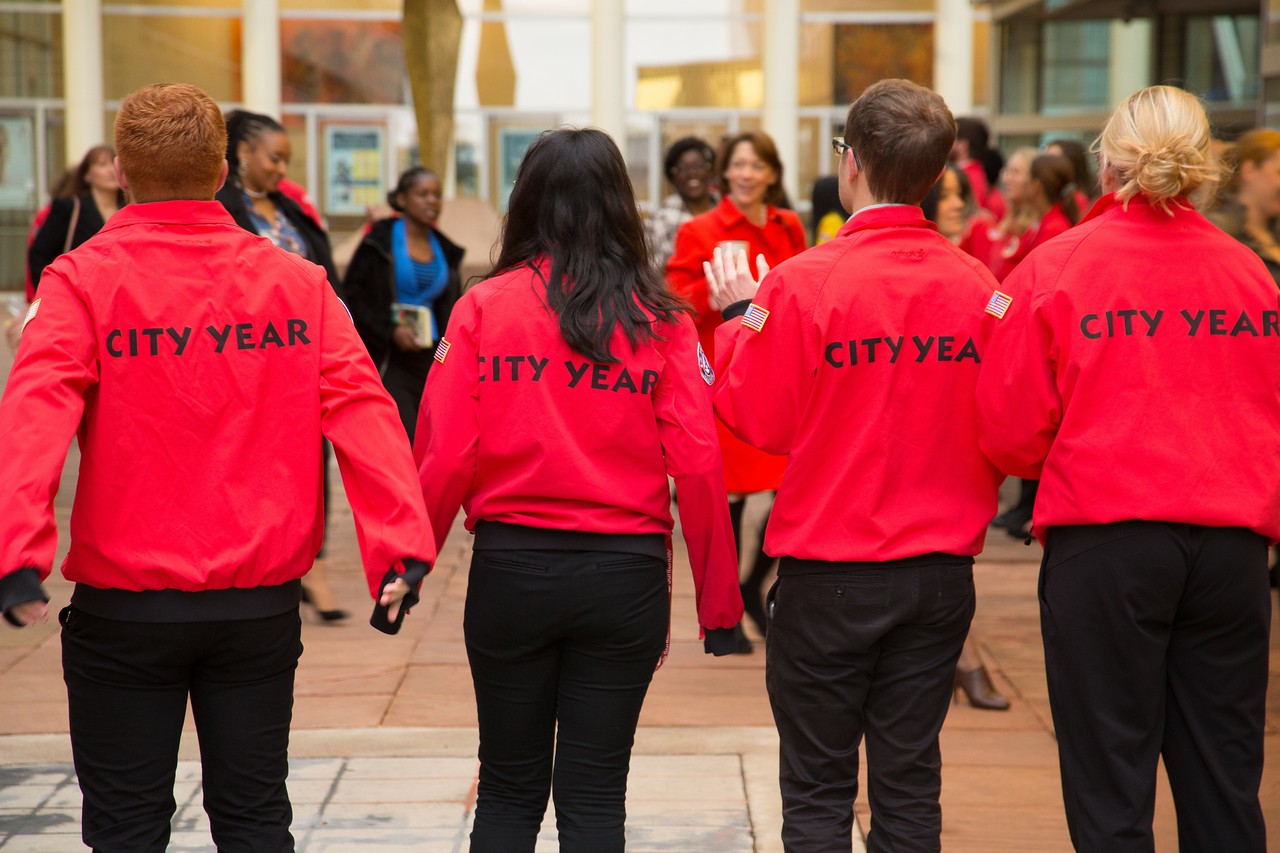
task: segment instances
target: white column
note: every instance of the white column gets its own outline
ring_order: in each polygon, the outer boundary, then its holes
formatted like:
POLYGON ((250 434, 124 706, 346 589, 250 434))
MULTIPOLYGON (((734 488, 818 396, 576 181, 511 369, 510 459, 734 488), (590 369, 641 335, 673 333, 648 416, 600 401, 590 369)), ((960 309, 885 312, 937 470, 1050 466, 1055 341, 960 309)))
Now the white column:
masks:
POLYGON ((1151 60, 1153 41, 1153 32, 1150 20, 1136 19, 1128 22, 1114 21, 1110 24, 1108 83, 1108 109, 1113 108, 1130 94, 1151 84, 1151 60))
POLYGON ((800 154, 798 145, 799 29, 799 0, 765 0, 762 26, 764 39, 763 50, 763 128, 774 140, 784 167, 784 188, 793 203, 800 198, 798 182, 800 154))
POLYGON ((944 99, 954 116, 971 115, 973 110, 974 53, 973 46, 974 17, 971 0, 936 0, 934 31, 934 90, 944 99))
POLYGON ((624 154, 626 150, 626 130, 625 109, 626 87, 624 62, 625 52, 625 0, 592 0, 592 58, 593 78, 592 101, 592 124, 610 134, 624 154))
POLYGON ((277 0, 243 0, 242 43, 242 104, 250 111, 265 114, 279 120, 281 116, 281 76, 279 10, 277 0))
POLYGON ((69 162, 78 163, 86 151, 94 145, 111 141, 109 134, 104 132, 105 110, 103 74, 102 0, 64 0, 62 19, 63 41, 63 70, 66 125, 66 156, 69 162))

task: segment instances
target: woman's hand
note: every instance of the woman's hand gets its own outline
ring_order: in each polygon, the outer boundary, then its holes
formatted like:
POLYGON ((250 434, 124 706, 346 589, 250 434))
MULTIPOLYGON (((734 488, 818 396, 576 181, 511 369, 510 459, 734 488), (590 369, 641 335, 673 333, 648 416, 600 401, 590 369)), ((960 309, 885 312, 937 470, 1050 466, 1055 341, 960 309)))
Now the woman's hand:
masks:
POLYGON ((395 623, 401 603, 410 590, 409 584, 400 577, 383 587, 378 601, 380 605, 388 607, 387 617, 389 622, 395 623))
POLYGON ((398 348, 403 351, 413 351, 425 349, 423 343, 419 340, 411 327, 403 324, 398 324, 394 327, 392 337, 393 341, 398 348))
POLYGON ((712 261, 703 263, 704 273, 707 279, 710 302, 713 308, 720 310, 740 301, 753 299, 761 282, 769 270, 769 266, 762 253, 756 256, 757 278, 751 276, 746 252, 742 251, 737 252, 736 257, 730 257, 718 246, 714 251, 712 261))

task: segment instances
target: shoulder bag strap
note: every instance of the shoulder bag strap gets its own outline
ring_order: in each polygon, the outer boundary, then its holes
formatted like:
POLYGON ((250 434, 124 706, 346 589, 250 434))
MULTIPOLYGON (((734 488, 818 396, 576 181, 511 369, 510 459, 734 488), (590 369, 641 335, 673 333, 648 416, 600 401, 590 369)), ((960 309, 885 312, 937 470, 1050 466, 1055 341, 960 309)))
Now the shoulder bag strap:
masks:
POLYGON ((79 196, 73 196, 73 209, 63 246, 62 253, 67 253, 71 250, 75 230, 80 213, 81 203, 79 196))

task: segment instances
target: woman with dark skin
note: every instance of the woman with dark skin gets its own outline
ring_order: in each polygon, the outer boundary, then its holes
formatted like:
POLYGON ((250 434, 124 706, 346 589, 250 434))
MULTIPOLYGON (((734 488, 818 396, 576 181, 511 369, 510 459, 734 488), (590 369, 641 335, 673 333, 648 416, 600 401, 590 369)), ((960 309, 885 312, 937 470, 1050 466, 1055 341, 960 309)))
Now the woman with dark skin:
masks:
POLYGON ((465 251, 442 234, 435 226, 441 209, 441 181, 433 171, 420 166, 404 171, 387 201, 401 216, 377 221, 356 250, 343 282, 344 294, 358 330, 382 376, 384 384, 397 405, 406 430, 412 441, 422 394, 440 334, 446 329, 451 310, 461 293, 459 267, 465 251), (412 305, 429 311, 429 341, 419 338, 412 324, 393 312, 393 305, 412 305))
POLYGON ((680 225, 696 216, 710 211, 719 201, 719 195, 712 190, 715 156, 709 144, 696 137, 683 137, 671 146, 664 159, 664 173, 676 192, 666 197, 661 205, 646 221, 646 229, 655 267, 663 272, 674 250, 675 235, 680 225))
MULTIPOLYGON (((226 116, 228 143, 227 153, 228 175, 226 182, 215 196, 241 228, 266 238, 279 247, 325 268, 329 283, 337 290, 338 278, 333 263, 327 234, 297 203, 279 190, 280 183, 287 175, 292 150, 284 127, 268 116, 237 110, 226 116)), ((344 620, 349 613, 337 607, 336 599, 325 578, 324 563, 320 559, 302 580, 303 601, 310 604, 325 622, 344 620)), ((328 468, 329 444, 325 442, 322 460, 326 520, 328 504, 328 468)))

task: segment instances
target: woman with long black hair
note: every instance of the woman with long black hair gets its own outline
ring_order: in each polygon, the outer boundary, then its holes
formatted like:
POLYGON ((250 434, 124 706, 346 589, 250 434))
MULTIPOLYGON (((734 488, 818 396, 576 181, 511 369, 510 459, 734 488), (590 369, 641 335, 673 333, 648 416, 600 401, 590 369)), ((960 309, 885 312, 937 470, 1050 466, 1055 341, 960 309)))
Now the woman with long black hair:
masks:
POLYGON ((667 475, 674 477, 707 651, 729 654, 742 609, 710 393, 714 377, 685 304, 667 291, 652 264, 622 156, 609 136, 595 129, 560 129, 538 138, 519 167, 496 263, 488 278, 461 296, 436 351, 419 414, 415 455, 437 542, 444 542, 460 505, 475 536, 463 628, 477 698, 481 763, 471 853, 532 853, 549 794, 553 790, 561 853, 615 853, 624 849, 625 794, 631 748, 644 695, 666 648, 670 610, 670 507, 667 475))

